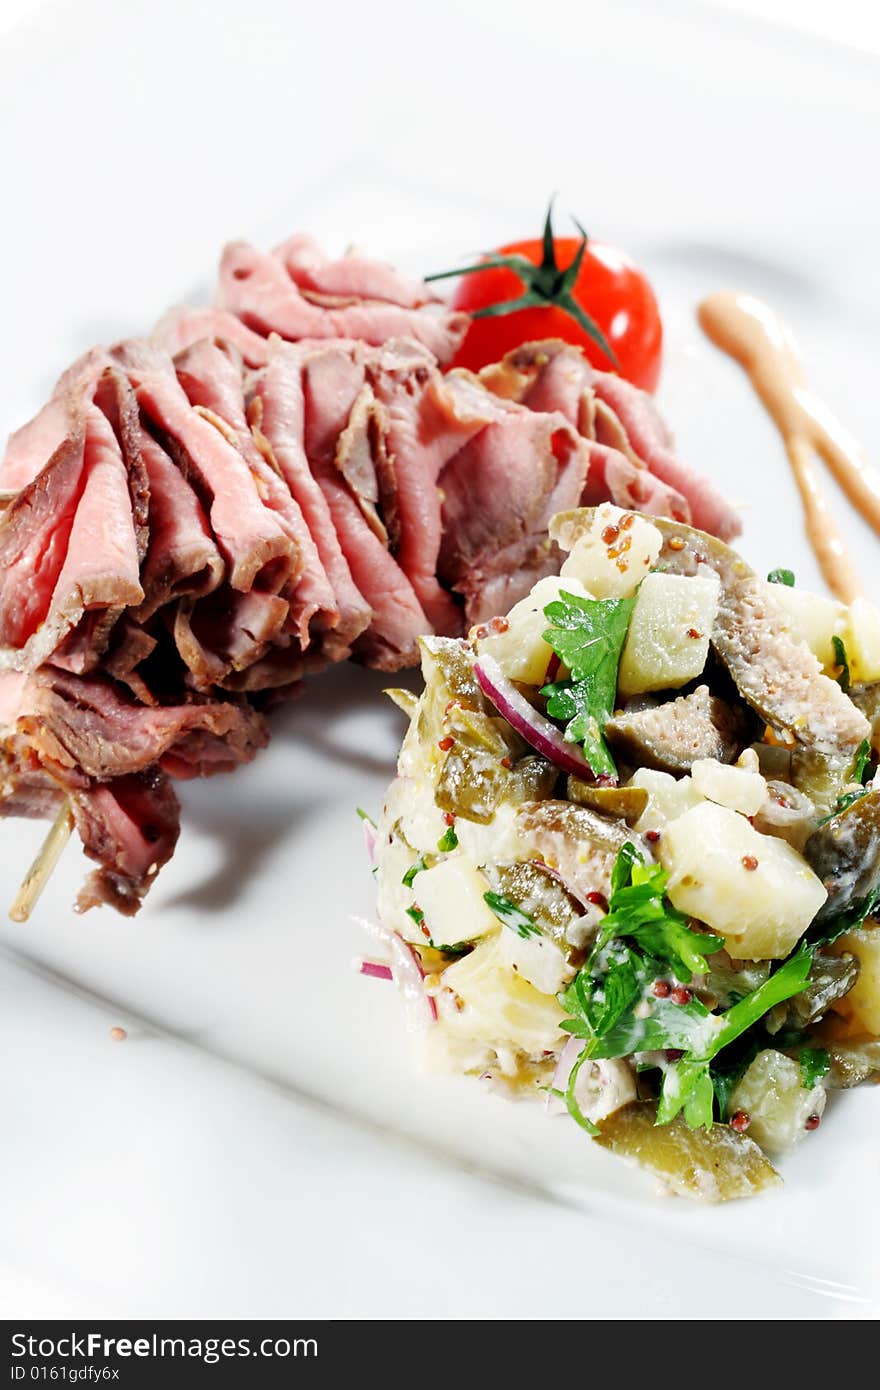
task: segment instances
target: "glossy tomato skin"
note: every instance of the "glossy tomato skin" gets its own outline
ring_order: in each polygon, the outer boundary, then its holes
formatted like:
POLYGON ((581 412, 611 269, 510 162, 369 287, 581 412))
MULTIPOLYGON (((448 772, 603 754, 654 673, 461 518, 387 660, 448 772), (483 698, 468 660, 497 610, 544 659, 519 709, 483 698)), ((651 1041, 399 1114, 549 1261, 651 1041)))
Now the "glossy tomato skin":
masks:
MULTIPOLYGON (((559 337, 583 349, 588 360, 600 370, 617 370, 621 376, 647 391, 656 389, 662 360, 662 324, 656 297, 645 275, 625 254, 605 244, 590 238, 573 291, 577 301, 609 341, 617 357, 616 366, 568 313, 552 305, 525 309, 503 316, 474 320, 452 365, 476 370, 499 359, 525 342, 559 337)), ((453 308, 470 312, 521 296, 523 287, 516 273, 506 268, 494 268, 463 276, 451 300, 453 308)), ((543 244, 536 238, 512 243, 499 249, 499 255, 519 254, 540 265, 543 244)), ((580 244, 580 238, 554 238, 557 264, 561 270, 570 266, 580 244)))

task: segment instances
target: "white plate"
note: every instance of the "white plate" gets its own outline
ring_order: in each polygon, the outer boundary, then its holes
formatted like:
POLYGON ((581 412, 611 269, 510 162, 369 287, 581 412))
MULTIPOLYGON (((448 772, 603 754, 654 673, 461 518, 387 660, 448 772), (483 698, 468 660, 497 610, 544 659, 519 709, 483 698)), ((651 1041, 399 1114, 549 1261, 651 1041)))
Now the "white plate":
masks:
MULTIPOLYGON (((276 719, 272 749, 235 778, 186 788, 182 845, 135 922, 69 910, 83 866, 71 848, 30 925, 3 927, 0 1090, 4 1208, 0 1230, 0 1287, 9 1313, 408 1316, 868 1317, 877 1314, 878 1095, 869 1089, 833 1100, 822 1128, 785 1165, 785 1194, 716 1210, 657 1200, 652 1183, 589 1145, 571 1124, 487 1098, 475 1083, 416 1079, 394 994, 349 966, 361 943, 348 917, 373 905, 354 805, 377 806, 391 770, 401 721, 380 697, 380 678, 350 669, 331 674, 276 719), (124 1046, 107 1039, 117 1021, 131 1031, 124 1046)), ((788 564, 818 584, 778 442, 736 369, 698 339, 692 311, 701 292, 734 284, 766 294, 798 329, 813 378, 876 459, 880 454, 874 363, 880 316, 880 209, 865 169, 880 115, 877 63, 853 53, 684 4, 557 5, 543 30, 530 6, 447 3, 417 32, 412 5, 298 8, 256 0, 247 5, 164 0, 140 14, 105 0, 55 8, 0 47, 0 148, 3 419, 10 428, 37 406, 59 368, 90 342, 146 327, 169 302, 205 289, 223 239, 241 233, 266 244, 305 226, 339 249, 351 239, 424 270, 538 224, 548 192, 646 262, 662 296, 669 346, 662 398, 684 453, 748 506, 745 549, 760 567, 788 564)), ((3 825, 0 900, 10 899, 40 828, 3 825)), ((876 543, 840 503, 867 575, 876 575, 876 543)))

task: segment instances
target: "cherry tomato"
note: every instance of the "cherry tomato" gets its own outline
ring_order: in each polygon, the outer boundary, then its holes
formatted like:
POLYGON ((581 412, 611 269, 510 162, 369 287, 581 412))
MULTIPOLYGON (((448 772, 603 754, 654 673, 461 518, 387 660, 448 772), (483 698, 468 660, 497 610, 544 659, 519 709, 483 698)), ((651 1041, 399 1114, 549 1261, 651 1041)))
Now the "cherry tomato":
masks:
MULTIPOLYGON (((451 299, 452 307, 472 313, 522 298, 530 289, 538 302, 503 315, 475 318, 452 365, 478 370, 525 342, 547 338, 561 338, 583 349, 588 360, 599 369, 612 370, 648 392, 656 388, 662 359, 662 326, 656 297, 644 273, 622 252, 597 240, 587 239, 578 273, 566 291, 613 349, 614 361, 558 299, 551 276, 544 275, 543 290, 508 266, 488 266, 463 275, 451 299)), ((510 243, 484 259, 491 262, 502 257, 523 257, 536 268, 541 266, 546 245, 539 237, 510 243)), ((583 242, 579 237, 553 237, 557 292, 562 273, 571 266, 583 242)))

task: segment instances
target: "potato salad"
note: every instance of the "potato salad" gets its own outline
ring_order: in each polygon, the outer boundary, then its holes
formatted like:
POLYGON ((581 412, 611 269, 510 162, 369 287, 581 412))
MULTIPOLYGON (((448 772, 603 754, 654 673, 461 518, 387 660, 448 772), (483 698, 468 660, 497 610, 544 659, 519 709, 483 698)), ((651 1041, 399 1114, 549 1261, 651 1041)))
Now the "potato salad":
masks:
POLYGON ((880 1075, 880 785, 880 613, 861 599, 850 607, 800 590, 785 569, 761 578, 725 543, 680 523, 645 518, 607 504, 556 516, 550 533, 564 558, 559 576, 544 578, 510 612, 472 629, 466 639, 422 638, 423 693, 389 692, 410 719, 398 766, 371 843, 378 897, 377 956, 362 963, 363 973, 397 980, 416 1028, 427 1067, 484 1077, 512 1096, 539 1099, 600 1146, 641 1163, 678 1194, 710 1202, 752 1195, 780 1183, 774 1162, 820 1127, 828 1093, 880 1075))

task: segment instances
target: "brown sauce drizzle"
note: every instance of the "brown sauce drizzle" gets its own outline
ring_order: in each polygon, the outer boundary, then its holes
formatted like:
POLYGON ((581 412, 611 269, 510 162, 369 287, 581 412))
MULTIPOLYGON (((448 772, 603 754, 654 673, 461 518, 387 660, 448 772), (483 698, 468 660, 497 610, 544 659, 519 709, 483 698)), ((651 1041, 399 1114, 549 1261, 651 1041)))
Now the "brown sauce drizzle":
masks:
POLYGON ((830 590, 847 604, 861 593, 861 584, 823 492, 813 455, 821 457, 857 511, 880 535, 880 474, 866 464, 857 445, 823 402, 809 390, 795 343, 788 329, 768 307, 751 295, 724 292, 704 298, 698 309, 699 324, 714 344, 743 365, 757 393, 781 434, 803 503, 807 534, 830 590))

